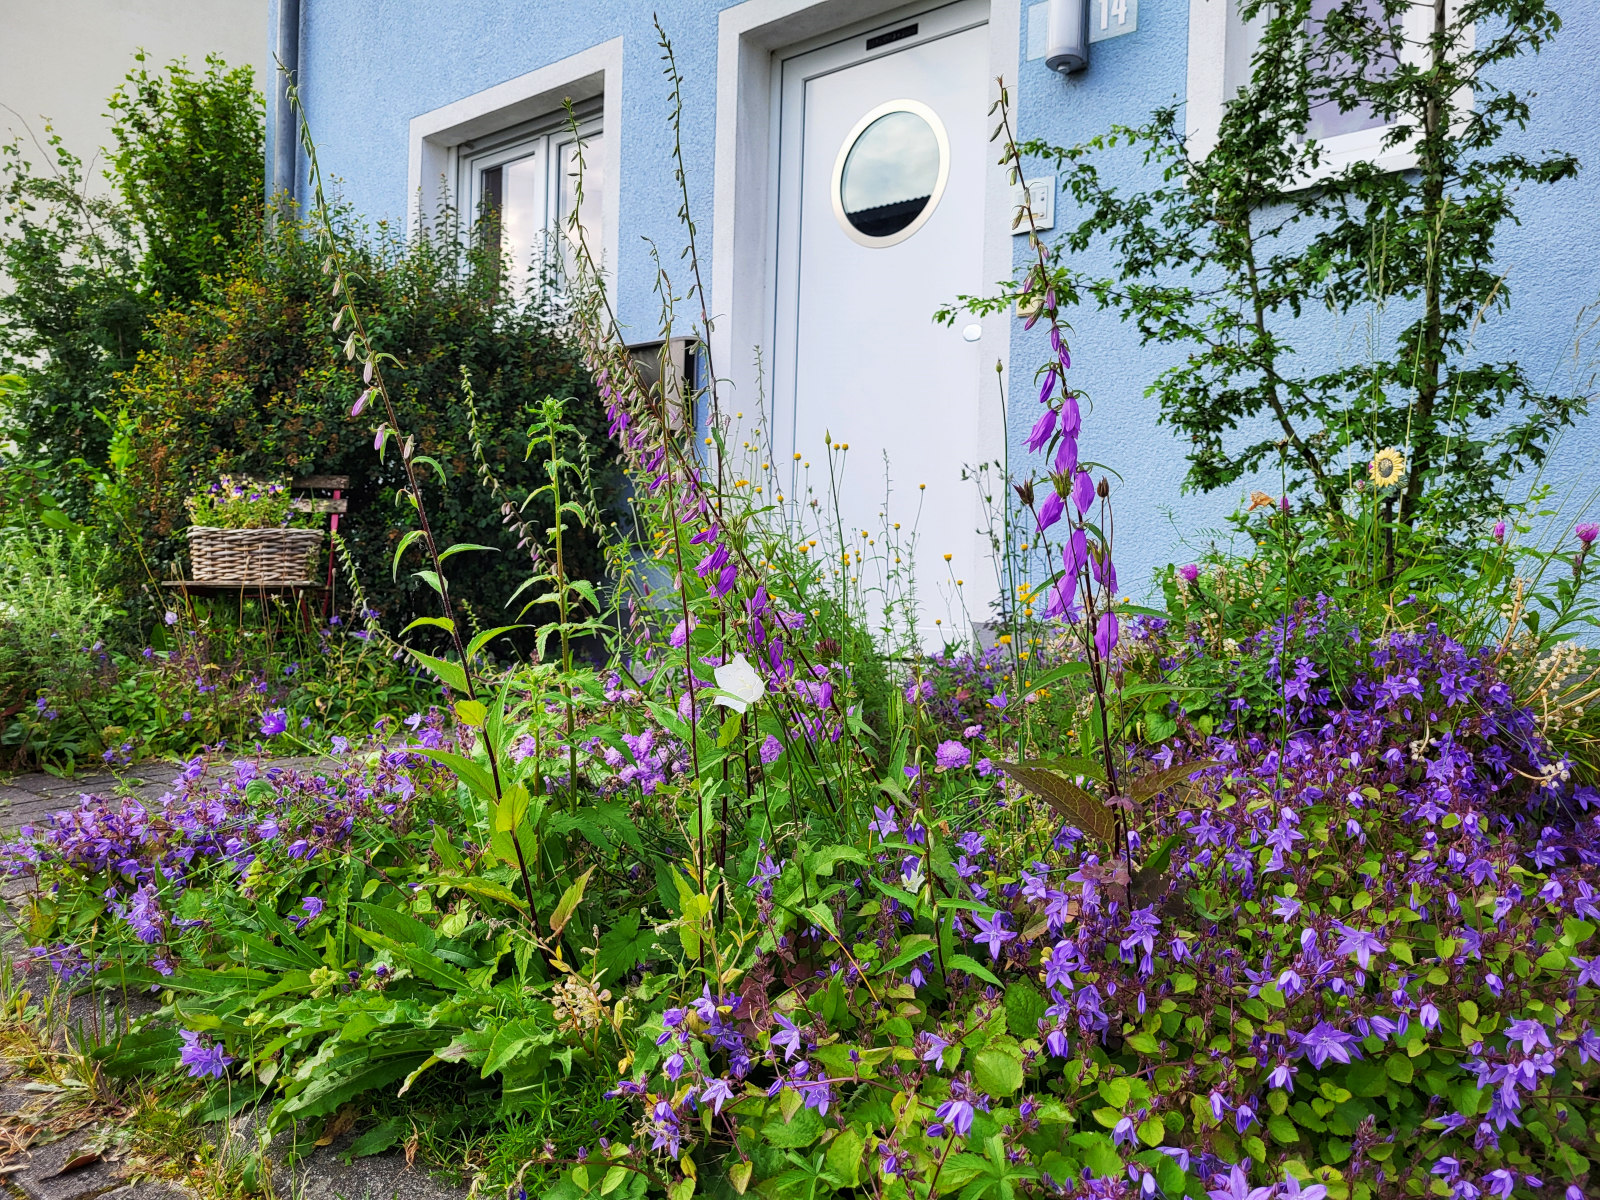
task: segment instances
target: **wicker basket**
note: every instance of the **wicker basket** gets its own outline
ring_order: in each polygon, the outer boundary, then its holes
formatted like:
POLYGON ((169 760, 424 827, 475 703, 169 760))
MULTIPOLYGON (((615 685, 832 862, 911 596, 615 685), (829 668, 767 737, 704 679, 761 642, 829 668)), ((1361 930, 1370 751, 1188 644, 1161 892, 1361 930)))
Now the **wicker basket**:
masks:
POLYGON ((188 530, 193 579, 198 582, 309 583, 316 577, 316 558, 325 535, 321 530, 298 528, 237 529, 191 526, 188 530))

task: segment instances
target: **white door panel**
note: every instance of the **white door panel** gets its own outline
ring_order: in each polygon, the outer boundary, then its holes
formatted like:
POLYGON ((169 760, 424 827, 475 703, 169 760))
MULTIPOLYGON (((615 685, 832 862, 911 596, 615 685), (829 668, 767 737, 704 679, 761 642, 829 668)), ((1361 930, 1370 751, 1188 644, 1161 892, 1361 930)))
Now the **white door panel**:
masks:
POLYGON ((984 5, 963 2, 918 18, 921 39, 863 61, 861 38, 791 58, 783 64, 774 314, 774 448, 785 462, 797 451, 810 463, 813 492, 827 504, 825 435, 849 445, 841 490, 844 527, 872 531, 881 548, 885 520, 917 528, 916 582, 924 640, 966 633, 965 618, 985 620, 996 589, 975 484, 960 477, 980 457, 980 417, 996 419, 992 358, 962 334, 967 321, 948 328, 931 319, 939 304, 983 289, 984 197, 990 147, 986 138, 988 39, 984 5), (951 580, 964 580, 958 601, 951 580))

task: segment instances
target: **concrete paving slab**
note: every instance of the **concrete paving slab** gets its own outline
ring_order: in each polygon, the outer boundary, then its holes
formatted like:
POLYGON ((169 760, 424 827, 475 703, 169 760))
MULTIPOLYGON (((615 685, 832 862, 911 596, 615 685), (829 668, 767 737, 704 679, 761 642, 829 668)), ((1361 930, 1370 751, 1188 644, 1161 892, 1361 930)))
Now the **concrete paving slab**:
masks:
POLYGON ((22 1169, 8 1176, 8 1183, 30 1200, 87 1200, 122 1187, 124 1183, 119 1164, 101 1159, 72 1169, 65 1169, 76 1159, 87 1153, 86 1138, 78 1134, 27 1152, 22 1169))

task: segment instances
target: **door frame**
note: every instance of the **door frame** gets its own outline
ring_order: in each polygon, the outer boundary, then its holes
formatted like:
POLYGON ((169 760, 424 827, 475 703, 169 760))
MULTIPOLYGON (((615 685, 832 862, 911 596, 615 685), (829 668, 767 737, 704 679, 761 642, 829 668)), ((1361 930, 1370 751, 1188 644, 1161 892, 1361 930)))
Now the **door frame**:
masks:
MULTIPOLYGON (((713 233, 711 353, 718 380, 731 386, 723 403, 749 409, 767 387, 756 371, 755 354, 758 349, 764 363, 771 363, 776 296, 771 292, 776 256, 780 92, 783 59, 947 6, 952 0, 931 0, 909 5, 900 0, 744 0, 719 14, 713 233)), ((1010 277, 1013 270, 1012 209, 1005 169, 991 159, 984 191, 983 272, 987 281, 1010 277)), ((988 77, 1003 76, 1015 97, 1021 49, 1021 0, 988 0, 988 77)), ((982 342, 1009 370, 1011 322, 1008 310, 981 318, 982 342)), ((983 420, 978 459, 987 461, 1003 457, 1007 422, 983 420)))

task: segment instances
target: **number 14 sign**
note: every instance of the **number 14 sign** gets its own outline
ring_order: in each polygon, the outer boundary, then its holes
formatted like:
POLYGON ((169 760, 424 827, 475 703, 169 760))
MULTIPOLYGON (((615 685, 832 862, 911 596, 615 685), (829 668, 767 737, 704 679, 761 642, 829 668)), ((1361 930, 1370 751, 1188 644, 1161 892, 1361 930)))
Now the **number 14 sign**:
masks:
POLYGON ((1089 6, 1090 14, 1090 43, 1095 42, 1123 34, 1133 32, 1137 29, 1138 0, 1090 0, 1089 6))

